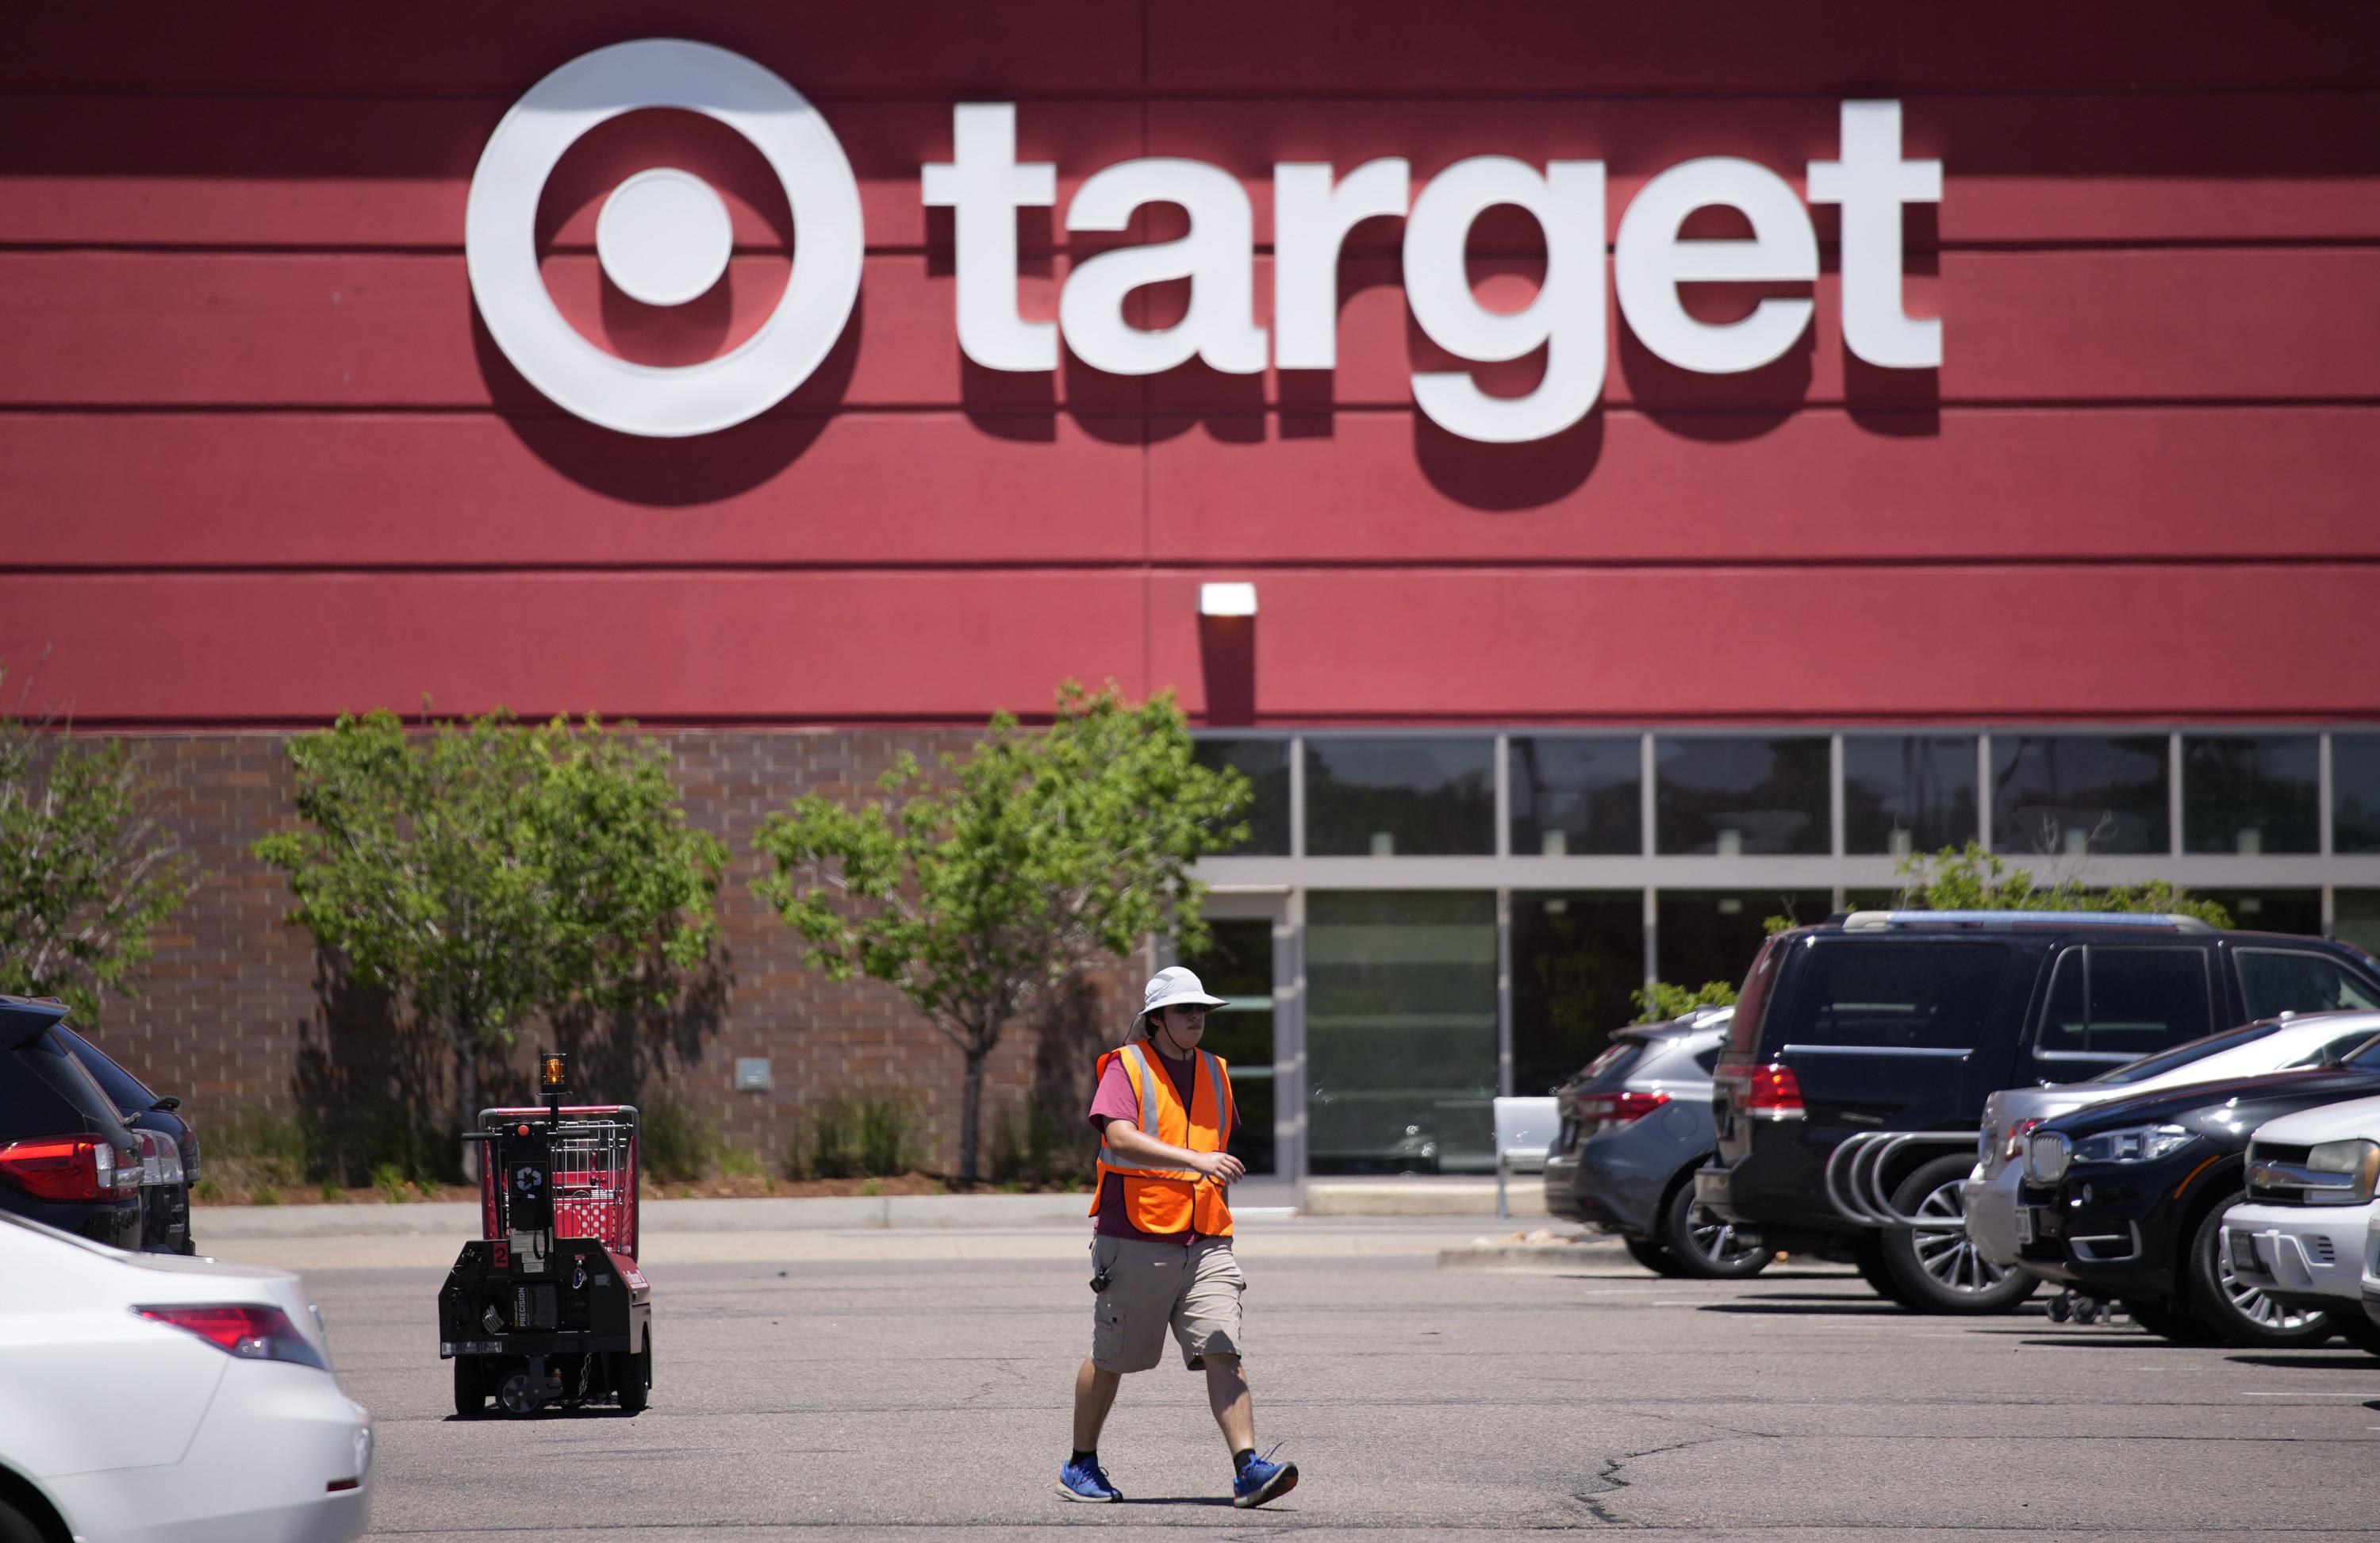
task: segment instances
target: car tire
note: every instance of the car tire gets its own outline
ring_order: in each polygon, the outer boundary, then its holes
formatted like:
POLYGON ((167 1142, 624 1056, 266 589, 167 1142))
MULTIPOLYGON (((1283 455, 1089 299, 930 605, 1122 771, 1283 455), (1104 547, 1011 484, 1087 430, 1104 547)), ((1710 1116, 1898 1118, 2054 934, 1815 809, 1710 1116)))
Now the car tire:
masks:
POLYGON ((1625 1249, 1634 1261, 1663 1278, 1680 1278, 1685 1275, 1685 1270, 1662 1244, 1652 1239, 1630 1237, 1623 1240, 1625 1249))
POLYGON ((2336 1330, 2333 1315, 2289 1309, 2265 1297, 2262 1292, 2237 1282, 2221 1263, 2220 1242, 2222 1218, 2228 1206, 2241 1198, 2240 1190, 2215 1199, 2192 1234, 2183 1264, 2184 1300, 2190 1312, 2225 1343, 2244 1348, 2286 1348, 2312 1346, 2328 1339, 2336 1330))
POLYGON ((458 1416, 468 1418, 476 1417, 484 1413, 488 1391, 482 1373, 482 1364, 480 1357, 457 1355, 453 1360, 455 1408, 458 1416))
POLYGON ((1698 1218, 1692 1182, 1674 1186, 1659 1218, 1659 1237, 1674 1266, 1673 1273, 1683 1278, 1712 1280, 1742 1280, 1759 1274, 1775 1258, 1775 1250, 1741 1245, 1734 1242, 1733 1228, 1705 1212, 1698 1218))
MULTIPOLYGON (((1976 1315, 2010 1312, 2036 1291, 2040 1279, 2017 1269, 1998 1267, 1985 1260, 1960 1226, 1923 1229, 1895 1227, 1884 1229, 1879 1238, 1883 1270, 1899 1289, 1899 1300, 1918 1311, 1941 1314, 1976 1315)), ((1955 1223, 1964 1215, 1960 1185, 1973 1169, 1973 1156, 1962 1153, 1929 1160, 1906 1177, 1890 1197, 1896 1212, 1955 1223)))
POLYGON ((618 1379, 617 1387, 618 1405, 624 1412, 636 1413, 647 1408, 651 1378, 651 1348, 650 1327, 644 1333, 641 1351, 633 1355, 616 1355, 613 1359, 613 1367, 618 1379))
POLYGON ((1864 1282, 1881 1297, 1893 1304, 1904 1306, 1913 1306, 1904 1296, 1898 1282, 1885 1267, 1881 1234, 1869 1231, 1852 1244, 1852 1263, 1864 1282))
POLYGON ((0 1498, 0 1543, 49 1543, 52 1534, 41 1527, 29 1516, 7 1500, 0 1498))
POLYGON ((2193 1316, 2172 1306, 2156 1305, 2132 1299, 2125 1299, 2119 1304, 2135 1325, 2146 1331, 2179 1345, 2206 1347, 2223 1343, 2208 1326, 2193 1316))

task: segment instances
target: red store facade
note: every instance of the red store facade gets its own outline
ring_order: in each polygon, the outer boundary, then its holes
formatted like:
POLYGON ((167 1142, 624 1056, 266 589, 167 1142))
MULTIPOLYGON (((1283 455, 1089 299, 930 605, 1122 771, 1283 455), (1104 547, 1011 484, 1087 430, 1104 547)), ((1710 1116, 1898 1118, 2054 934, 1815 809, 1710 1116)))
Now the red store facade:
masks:
MULTIPOLYGON (((381 18, 293 6, 25 15, 0 72, 0 661, 83 727, 140 739, 209 874, 139 996, 102 1026, 204 1108, 286 1103, 342 1054, 314 959, 246 844, 289 813, 281 738, 348 709, 601 712, 668 735, 695 815, 730 841, 729 980, 686 1085, 759 1143, 828 1087, 913 1087, 946 1133, 957 1058, 888 992, 818 981, 746 891, 758 817, 803 790, 857 792, 897 748, 957 743, 995 709, 1037 710, 1064 677, 1170 690, 1261 793, 1253 849, 1211 863, 1254 1078, 1269 1032, 1275 1165, 1294 1172, 1476 1164, 1488 1097, 1560 1075, 1639 980, 1739 974, 1765 914, 1808 914, 1890 887, 1897 854, 1965 838, 2086 881, 2179 878, 2258 924, 2380 942, 2380 646, 2354 621, 2380 551, 2380 22, 2345 5, 2261 25, 2238 9, 1745 6, 935 4, 861 9, 426 6, 381 18), (735 1092, 735 1063, 763 1059, 767 1090, 735 1092)), ((1032 1034, 1002 1048, 998 1098, 1035 1085, 1032 1034)))

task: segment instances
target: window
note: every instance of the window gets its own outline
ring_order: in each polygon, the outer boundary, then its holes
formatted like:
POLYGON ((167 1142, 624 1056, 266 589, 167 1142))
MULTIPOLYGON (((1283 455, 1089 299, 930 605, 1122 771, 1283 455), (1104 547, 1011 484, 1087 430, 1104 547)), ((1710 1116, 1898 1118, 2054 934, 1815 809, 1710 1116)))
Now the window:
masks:
POLYGON ((2035 1053, 2046 1058, 2082 1056, 2098 1060, 2129 1061, 2210 1033, 2212 1013, 2204 953, 2197 949, 2095 946, 2069 948, 2058 958, 2042 1024, 2036 1035, 2035 1053))
POLYGON ((2333 735, 2332 739, 2332 768, 2334 817, 2333 851, 2339 854, 2363 854, 2380 852, 2380 735, 2333 735))
POLYGON ((2323 936, 2320 891, 2313 889, 2296 890, 2222 891, 2192 891, 2194 897, 2216 902, 2226 910, 2235 927, 2242 929, 2298 934, 2312 937, 2323 936))
POLYGON ((2268 853, 2310 854, 2318 851, 2318 738, 2310 735, 2191 737, 2183 742, 2184 845, 2189 853, 2254 855, 2268 853))
POLYGON ((1552 894, 1515 893, 1512 900, 1511 961, 1512 1010, 1513 1091, 1522 1096, 1536 1096, 1574 1075, 1608 1045, 1610 1034, 1637 1016, 1631 996, 1643 983, 1643 911, 1641 892, 1552 894))
POLYGON ((1964 844, 1977 836, 1977 740, 1973 736, 1912 736, 1846 735, 1843 742, 1845 849, 1848 854, 1902 856, 1964 844))
POLYGON ((1210 920, 1208 947, 1183 960, 1210 993, 1226 999, 1227 1008, 1211 1013, 1200 1046, 1229 1063, 1237 1116, 1228 1149, 1245 1161, 1250 1173, 1270 1174, 1276 1166, 1273 922, 1265 917, 1220 917, 1210 920))
POLYGON ((1636 855, 1642 852, 1641 740, 1633 736, 1516 736, 1510 740, 1511 852, 1515 856, 1636 855))
POLYGON ((2010 854, 2164 854, 2169 850, 2170 824, 2168 799, 2168 741, 2165 735, 1995 735, 1991 741, 1995 850, 2010 854))
POLYGON ((1245 817, 1251 831, 1247 840, 1222 856, 1288 856, 1290 852, 1290 741, 1284 738, 1201 737, 1195 743, 1194 755, 1197 764, 1210 769, 1233 768, 1241 772, 1251 784, 1251 801, 1245 817))
POLYGON ((1787 1051, 1814 1046, 1899 1051, 1972 1050, 1988 1013, 2008 957, 2005 946, 1995 944, 1891 944, 1826 942, 1814 947, 1794 993, 1782 1043, 1787 1051))
POLYGON ((2125 1086, 2142 1082, 2260 1040, 2278 1031, 2277 1024, 2252 1023, 2180 1045, 2170 1050, 2148 1056, 2090 1078, 2086 1086, 2125 1086))
POLYGON ((1797 925, 1815 924, 1830 914, 1831 893, 1822 891, 1725 893, 1664 890, 1658 894, 1656 939, 1659 978, 1692 989, 1714 980, 1738 986, 1744 981, 1767 935, 1766 917, 1783 915, 1797 925))
POLYGON ((1305 850, 1309 856, 1492 855, 1494 850, 1493 740, 1476 739, 1309 737, 1305 740, 1307 830, 1305 850))
POLYGON ((1717 855, 1827 854, 1831 850, 1828 740, 1820 737, 1688 736, 1657 741, 1657 850, 1665 855, 1717 855))
POLYGON ((2321 954, 2293 951, 2242 948, 2234 954, 2248 1015, 2252 1019, 2274 1017, 2282 1013, 2313 1013, 2380 1008, 2380 990, 2358 978, 2338 961, 2321 954))
POLYGON ((2281 1069, 2323 1066, 2344 1063, 2353 1051, 2374 1040, 2376 1032, 2368 1026, 2343 1032, 2331 1038, 2281 1069))
POLYGON ((1496 905, 1492 893, 1460 892, 1316 892, 1309 895, 1306 953, 1309 1162, 1315 1173, 1490 1172, 1493 1167, 1492 1100, 1499 1087, 1496 905))

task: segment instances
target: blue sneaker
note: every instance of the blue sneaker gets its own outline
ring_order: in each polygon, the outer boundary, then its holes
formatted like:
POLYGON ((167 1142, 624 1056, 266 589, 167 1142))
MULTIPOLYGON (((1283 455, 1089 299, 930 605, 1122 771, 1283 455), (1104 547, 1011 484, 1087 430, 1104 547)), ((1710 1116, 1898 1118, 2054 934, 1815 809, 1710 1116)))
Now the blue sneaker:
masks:
POLYGON ((1062 1469, 1057 1487, 1062 1497, 1071 1500, 1089 1502, 1114 1502, 1123 1498, 1109 1480, 1102 1468, 1094 1462, 1078 1463, 1071 1461, 1062 1469))
POLYGON ((1234 1479, 1232 1503, 1237 1508, 1252 1508, 1262 1505, 1294 1488, 1299 1479, 1299 1471, 1293 1463, 1272 1463, 1263 1458, 1250 1460, 1234 1479))

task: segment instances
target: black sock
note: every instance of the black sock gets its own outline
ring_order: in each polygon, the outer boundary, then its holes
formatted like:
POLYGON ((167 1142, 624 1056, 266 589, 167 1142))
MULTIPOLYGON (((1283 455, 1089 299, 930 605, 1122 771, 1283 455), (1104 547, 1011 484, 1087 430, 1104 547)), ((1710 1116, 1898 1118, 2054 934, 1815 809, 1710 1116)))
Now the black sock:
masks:
POLYGON ((1245 1470, 1247 1464, 1256 1459, 1254 1448, 1238 1450, 1232 1453, 1235 1474, 1245 1470))
POLYGON ((1097 1465, 1097 1456, 1096 1448, 1088 1451, 1075 1451, 1070 1457, 1070 1465, 1097 1465))

